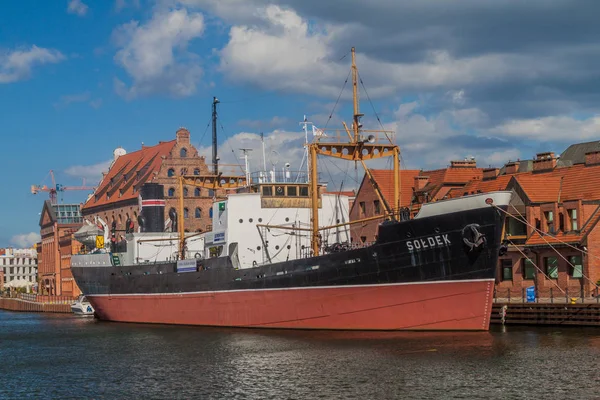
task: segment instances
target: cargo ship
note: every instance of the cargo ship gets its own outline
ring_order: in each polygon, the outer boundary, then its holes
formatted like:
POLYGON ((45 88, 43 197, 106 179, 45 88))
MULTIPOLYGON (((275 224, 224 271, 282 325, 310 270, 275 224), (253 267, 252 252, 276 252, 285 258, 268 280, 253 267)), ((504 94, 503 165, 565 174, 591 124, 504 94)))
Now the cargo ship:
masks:
POLYGON ((229 327, 342 330, 488 330, 498 257, 502 249, 504 219, 512 194, 504 191, 473 195, 423 204, 415 216, 399 204, 399 148, 389 140, 389 132, 362 130, 357 95, 358 75, 352 48, 352 65, 354 113, 352 126, 332 135, 316 134, 305 146, 309 168, 306 174, 268 171, 237 177, 218 175, 178 177, 181 194, 184 184, 214 188, 237 188, 223 200, 212 205, 213 231, 201 234, 185 233, 183 211, 170 210, 171 231, 165 232, 164 187, 156 183, 146 183, 141 188, 139 232, 127 232, 124 244, 94 248, 95 236, 101 232, 108 240, 109 230, 105 223, 95 234, 82 228, 79 239, 90 248, 88 254, 73 255, 70 263, 74 278, 94 308, 97 318, 111 321, 229 327), (394 193, 389 205, 382 196, 384 210, 376 241, 370 244, 356 245, 350 240, 348 226, 365 221, 348 221, 348 197, 325 192, 326 185, 318 181, 317 155, 363 163, 367 177, 369 173, 364 160, 393 156, 394 193))

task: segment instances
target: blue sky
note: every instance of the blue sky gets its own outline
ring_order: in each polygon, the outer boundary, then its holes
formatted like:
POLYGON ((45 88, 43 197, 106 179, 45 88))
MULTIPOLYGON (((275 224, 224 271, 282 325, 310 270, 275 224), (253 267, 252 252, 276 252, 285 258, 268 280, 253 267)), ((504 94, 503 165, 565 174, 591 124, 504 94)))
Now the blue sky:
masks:
MULTIPOLYGON (((96 184, 117 146, 131 151, 172 138, 179 127, 187 127, 200 151, 209 154, 210 130, 203 136, 209 119, 212 96, 220 98, 219 145, 224 162, 234 161, 240 147, 259 148, 258 133, 263 131, 279 158, 299 164, 302 154, 299 122, 305 113, 318 126, 324 126, 334 110, 329 127, 340 128, 340 120, 350 121, 350 88, 347 84, 335 111, 334 105, 349 71, 349 48, 356 45, 360 73, 372 102, 361 92, 361 109, 365 114, 365 126, 378 127, 373 107, 385 127, 396 131, 406 168, 443 168, 451 159, 475 156, 480 166, 501 165, 510 159, 530 158, 538 151, 562 151, 570 143, 599 139, 597 49, 596 3, 585 1, 573 12, 566 1, 557 1, 551 6, 537 0, 525 3, 505 0, 486 6, 474 1, 450 2, 444 9, 427 0, 419 2, 335 0, 325 7, 315 2, 289 0, 273 2, 266 0, 55 0, 51 1, 5 0, 0 15, 0 89, 3 153, 0 172, 4 186, 0 219, 0 246, 23 246, 35 241, 39 216, 46 193, 31 195, 31 184, 49 184, 48 170, 53 170, 58 183, 65 185, 96 184), (548 27, 562 25, 561 36, 548 27), (362 13, 350 12, 360 3, 362 13)), ((76 190, 62 195, 63 202, 82 202, 88 193, 76 190)), ((339 170, 333 180, 345 179, 339 170)), ((251 163, 260 164, 255 151, 251 163)), ((351 178, 344 187, 356 186, 351 178)))

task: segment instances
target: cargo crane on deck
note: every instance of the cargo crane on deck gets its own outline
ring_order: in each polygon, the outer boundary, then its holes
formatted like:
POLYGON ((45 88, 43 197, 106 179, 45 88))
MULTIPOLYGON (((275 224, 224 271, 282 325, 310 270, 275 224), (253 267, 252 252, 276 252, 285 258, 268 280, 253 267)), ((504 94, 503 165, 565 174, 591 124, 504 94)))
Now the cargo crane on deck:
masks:
POLYGON ((75 190, 95 190, 95 187, 91 186, 85 186, 85 180, 84 185, 80 186, 65 186, 56 183, 54 175, 53 170, 49 170, 49 174, 51 178, 52 184, 50 187, 46 186, 34 185, 31 186, 31 194, 37 194, 40 192, 48 192, 50 200, 52 204, 57 204, 57 196, 58 192, 61 192, 75 190))

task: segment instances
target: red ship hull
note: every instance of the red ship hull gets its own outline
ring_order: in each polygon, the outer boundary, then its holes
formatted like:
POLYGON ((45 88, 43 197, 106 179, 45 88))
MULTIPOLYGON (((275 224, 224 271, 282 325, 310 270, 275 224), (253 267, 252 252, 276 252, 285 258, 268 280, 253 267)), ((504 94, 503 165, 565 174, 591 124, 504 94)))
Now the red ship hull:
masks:
POLYGON ((475 280, 425 282, 397 284, 276 289, 157 294, 105 295, 88 295, 98 317, 105 320, 128 322, 234 327, 304 329, 350 330, 488 330, 492 303, 494 281, 489 279, 475 280))

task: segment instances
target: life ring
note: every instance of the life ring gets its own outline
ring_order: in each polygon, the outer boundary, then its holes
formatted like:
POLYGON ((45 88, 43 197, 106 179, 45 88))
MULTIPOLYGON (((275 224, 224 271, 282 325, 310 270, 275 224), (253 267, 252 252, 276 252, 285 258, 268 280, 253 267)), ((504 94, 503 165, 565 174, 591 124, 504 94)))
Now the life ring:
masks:
POLYGON ((202 257, 201 253, 197 252, 196 252, 194 256, 196 259, 201 259, 202 257))
POLYGON ((462 231, 463 241, 465 245, 469 248, 469 251, 473 251, 480 248, 484 247, 486 243, 486 239, 484 235, 479 231, 480 227, 478 224, 469 224, 464 227, 462 231))

